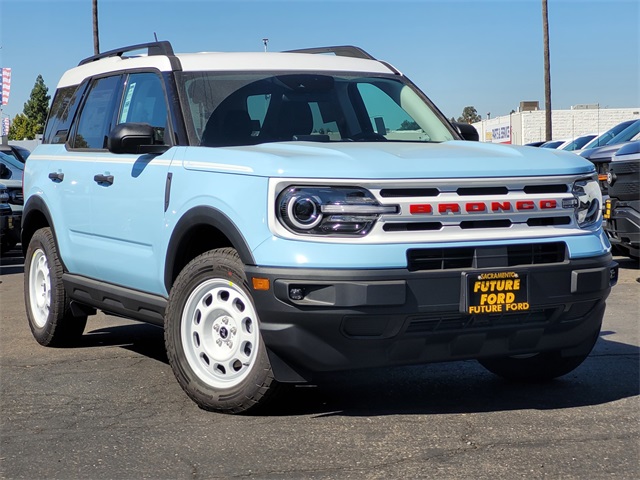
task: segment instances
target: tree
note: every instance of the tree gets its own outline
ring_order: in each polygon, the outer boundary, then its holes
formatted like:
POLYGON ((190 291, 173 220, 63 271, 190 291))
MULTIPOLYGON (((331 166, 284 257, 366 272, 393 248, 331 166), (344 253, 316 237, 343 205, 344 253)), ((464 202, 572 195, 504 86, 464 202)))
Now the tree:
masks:
POLYGON ((30 139, 34 139, 37 134, 43 133, 45 124, 49 109, 49 102, 51 97, 48 94, 48 90, 41 75, 38 75, 29 99, 24 105, 24 109, 23 113, 27 117, 31 131, 31 134, 27 137, 30 139))
POLYGON ((30 127, 28 118, 23 114, 17 114, 13 119, 11 123, 8 135, 8 140, 22 140, 31 138, 35 138, 31 136, 32 130, 30 127))
POLYGON ((467 123, 469 124, 478 122, 481 120, 481 116, 477 114, 476 108, 472 106, 466 106, 463 110, 462 114, 457 121, 461 123, 467 123))
POLYGON ((14 140, 35 139, 37 134, 42 134, 49 110, 49 102, 51 97, 48 94, 48 90, 41 75, 38 75, 29 99, 24 105, 23 113, 16 115, 13 120, 9 133, 9 139, 14 140))
POLYGON ((401 124, 398 130, 419 130, 420 128, 418 124, 414 121, 404 120, 401 124))

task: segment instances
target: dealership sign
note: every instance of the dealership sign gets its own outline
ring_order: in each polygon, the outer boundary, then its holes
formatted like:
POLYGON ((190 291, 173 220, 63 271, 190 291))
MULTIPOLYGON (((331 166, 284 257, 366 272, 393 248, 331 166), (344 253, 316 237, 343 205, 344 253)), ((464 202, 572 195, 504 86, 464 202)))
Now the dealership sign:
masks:
POLYGON ((510 124, 500 124, 491 128, 491 143, 504 143, 511 144, 511 128, 510 124))

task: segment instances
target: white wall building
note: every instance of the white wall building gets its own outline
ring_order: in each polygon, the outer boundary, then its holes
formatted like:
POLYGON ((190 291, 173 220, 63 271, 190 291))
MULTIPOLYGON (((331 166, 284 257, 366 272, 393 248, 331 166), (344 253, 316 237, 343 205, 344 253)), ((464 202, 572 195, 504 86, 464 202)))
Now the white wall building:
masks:
MULTIPOLYGON (((640 119, 640 107, 632 108, 600 108, 596 105, 578 105, 569 110, 552 110, 552 126, 553 140, 569 139, 585 134, 599 134, 625 120, 640 119)), ((479 131, 480 142, 509 143, 516 145, 522 145, 533 142, 545 140, 545 110, 534 110, 532 111, 522 111, 507 115, 483 120, 472 125, 479 131)))

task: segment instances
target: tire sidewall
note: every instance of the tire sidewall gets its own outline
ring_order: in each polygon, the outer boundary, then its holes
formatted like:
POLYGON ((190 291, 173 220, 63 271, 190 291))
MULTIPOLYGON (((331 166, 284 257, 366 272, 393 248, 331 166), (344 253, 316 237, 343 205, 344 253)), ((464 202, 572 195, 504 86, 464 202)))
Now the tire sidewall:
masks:
POLYGON ((60 305, 59 298, 64 293, 59 289, 63 289, 62 283, 59 277, 59 266, 60 264, 56 249, 50 229, 41 229, 35 233, 30 242, 25 255, 24 290, 26 313, 33 336, 41 345, 48 345, 52 342, 59 317, 63 315, 64 305, 60 305), (31 296, 35 294, 31 291, 31 272, 34 256, 38 250, 42 250, 46 258, 49 270, 49 276, 50 300, 48 316, 43 326, 39 326, 34 319, 34 314, 32 310, 31 296))
POLYGON ((246 284, 242 265, 230 249, 221 249, 205 253, 189 263, 178 277, 171 291, 165 317, 165 341, 170 364, 179 383, 188 395, 202 408, 221 411, 243 411, 255 404, 262 394, 261 390, 271 382, 271 370, 264 343, 259 331, 254 362, 249 372, 239 383, 228 388, 215 387, 202 380, 189 365, 182 341, 182 323, 187 300, 195 289, 204 282, 214 279, 223 279, 231 282, 242 291, 253 305, 253 298, 246 284))

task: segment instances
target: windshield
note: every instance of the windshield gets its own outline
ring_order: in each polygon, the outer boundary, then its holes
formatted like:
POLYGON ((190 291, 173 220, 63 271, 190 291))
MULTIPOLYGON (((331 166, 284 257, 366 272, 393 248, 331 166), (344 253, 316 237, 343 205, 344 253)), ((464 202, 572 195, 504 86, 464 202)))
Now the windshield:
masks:
POLYGON ((607 145, 611 145, 629 141, 636 135, 640 132, 640 120, 633 123, 616 135, 611 139, 607 143, 607 145))
POLYGON ((222 74, 218 72, 183 72, 178 78, 181 93, 186 102, 186 116, 191 144, 207 146, 232 146, 284 141, 314 141, 318 142, 371 141, 443 142, 456 138, 446 123, 411 86, 396 78, 382 77, 364 77, 360 75, 296 74, 269 75, 265 74, 222 74))
POLYGON ((608 143, 615 136, 626 128, 634 122, 632 121, 627 121, 619 124, 615 126, 601 135, 595 138, 583 147, 584 150, 597 147, 602 146, 608 143))

